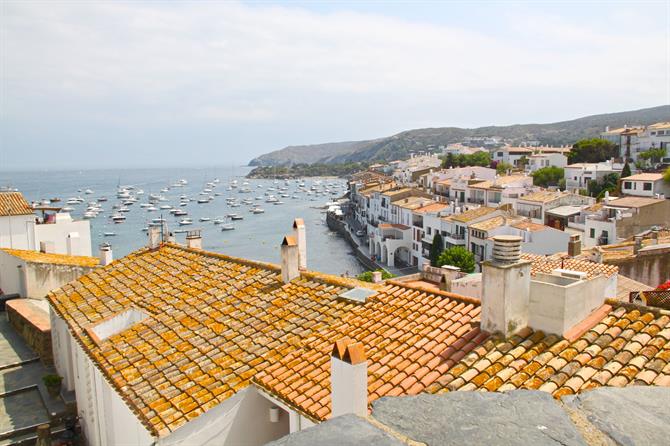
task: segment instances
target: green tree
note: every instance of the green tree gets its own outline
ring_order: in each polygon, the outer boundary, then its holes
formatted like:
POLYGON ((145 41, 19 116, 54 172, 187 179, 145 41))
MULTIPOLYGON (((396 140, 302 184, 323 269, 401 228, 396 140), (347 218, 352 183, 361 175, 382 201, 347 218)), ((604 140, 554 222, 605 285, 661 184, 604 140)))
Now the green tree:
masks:
POLYGON ((443 162, 442 166, 445 168, 449 168, 455 166, 455 162, 454 155, 453 153, 449 152, 444 159, 443 162))
POLYGON ((632 175, 631 169, 627 160, 622 170, 621 177, 624 178, 632 175))
POLYGON ((474 254, 461 246, 454 246, 443 251, 438 258, 437 266, 449 265, 458 267, 462 271, 466 273, 470 273, 474 271, 475 267, 475 263, 474 254))
POLYGON ((502 162, 498 162, 496 166, 496 170, 499 175, 503 175, 504 174, 509 170, 515 168, 511 164, 501 161, 502 162))
POLYGON ((568 160, 570 164, 577 163, 595 163, 604 161, 619 156, 618 146, 607 140, 596 138, 591 138, 578 141, 574 144, 572 149, 568 154, 568 160))
POLYGON ((663 175, 664 180, 665 182, 670 184, 670 167, 666 169, 663 175))
POLYGON ((600 199, 604 197, 606 191, 612 194, 618 192, 618 185, 619 175, 615 173, 606 175, 600 182, 593 180, 588 182, 587 189, 587 195, 600 199))
POLYGON ((554 166, 550 166, 539 169, 532 173, 533 180, 533 184, 537 186, 545 187, 552 186, 559 186, 560 180, 564 179, 564 169, 554 166))
POLYGON ((435 232, 431 246, 430 251, 429 258, 432 266, 437 266, 437 262, 440 255, 443 250, 443 240, 439 232, 435 232))
POLYGON ((666 153, 665 149, 661 148, 652 148, 644 152, 639 153, 638 158, 647 161, 651 162, 653 164, 660 162, 663 157, 664 157, 666 153))
POLYGON ((517 162, 517 167, 522 170, 523 170, 528 163, 529 162, 527 157, 524 155, 519 158, 517 162))
MULTIPOLYGON (((367 271, 362 273, 357 276, 357 279, 362 281, 371 282, 373 281, 372 275, 373 271, 367 271)), ((378 271, 382 273, 382 280, 390 279, 391 278, 395 277, 395 275, 383 269, 379 269, 375 271, 378 271)))

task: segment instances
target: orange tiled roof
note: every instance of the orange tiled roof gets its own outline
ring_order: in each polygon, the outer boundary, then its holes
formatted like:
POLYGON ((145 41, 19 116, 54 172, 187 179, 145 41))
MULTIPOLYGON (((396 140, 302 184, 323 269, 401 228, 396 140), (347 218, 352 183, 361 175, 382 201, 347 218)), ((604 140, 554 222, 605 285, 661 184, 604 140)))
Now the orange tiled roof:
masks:
POLYGON ((163 436, 217 405, 248 385, 251 377, 271 364, 275 364, 302 344, 304 339, 346 318, 359 304, 339 298, 339 294, 355 286, 380 287, 353 280, 307 272, 288 284, 282 284, 279 266, 245 260, 165 243, 157 250, 141 249, 50 293, 48 298, 57 314, 65 320, 76 339, 139 419, 154 436, 163 436), (133 307, 147 314, 148 318, 98 343, 88 333, 95 325, 133 307))
POLYGON ((13 256, 32 263, 42 263, 68 265, 86 267, 96 267, 99 263, 99 259, 96 257, 84 256, 76 256, 52 253, 45 253, 38 251, 3 248, 1 250, 13 256))
POLYGON ((606 305, 599 310, 603 313, 592 326, 574 341, 526 328, 507 340, 496 337, 488 340, 470 352, 427 390, 434 393, 458 390, 474 390, 505 391, 515 389, 529 389, 547 391, 557 398, 602 386, 655 385, 670 386, 670 313, 643 307, 617 305, 616 309, 606 305))
POLYGON ((486 207, 482 206, 482 207, 471 209, 460 214, 456 214, 445 217, 445 220, 462 222, 465 223, 475 220, 479 218, 497 211, 497 208, 486 207))
POLYGON ((659 173, 641 173, 622 178, 623 181, 657 181, 663 179, 663 174, 659 173))
POLYGON ((414 210, 414 212, 421 213, 431 213, 438 212, 448 207, 448 205, 444 203, 437 202, 433 202, 422 207, 420 207, 414 210))
POLYGON ((326 420, 330 415, 330 361, 334 341, 346 337, 364 344, 368 360, 368 397, 370 402, 383 396, 414 395, 423 391, 469 351, 487 338, 488 334, 479 330, 480 305, 478 300, 442 292, 409 287, 402 282, 388 281, 388 285, 362 306, 358 307, 350 316, 311 337, 298 349, 263 370, 254 378, 254 382, 268 392, 315 420, 326 420))
POLYGON ((587 278, 595 277, 602 274, 609 277, 613 274, 618 273, 618 267, 614 265, 603 264, 590 261, 570 257, 552 256, 551 257, 521 252, 521 259, 532 261, 531 270, 531 274, 534 275, 538 273, 550 273, 557 269, 565 269, 587 273, 587 278))
POLYGON ((7 216, 30 215, 34 213, 33 209, 20 192, 0 192, 0 216, 7 216))

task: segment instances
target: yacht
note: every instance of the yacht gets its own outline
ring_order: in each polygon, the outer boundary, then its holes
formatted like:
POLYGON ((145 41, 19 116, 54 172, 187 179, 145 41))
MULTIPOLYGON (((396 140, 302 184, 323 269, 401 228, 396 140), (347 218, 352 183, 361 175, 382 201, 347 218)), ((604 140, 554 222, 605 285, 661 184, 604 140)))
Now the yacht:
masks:
POLYGON ((106 237, 112 236, 116 236, 116 233, 114 232, 105 232, 102 234, 106 237))
POLYGON ((221 230, 223 231, 227 231, 234 230, 235 228, 233 224, 231 223, 221 224, 221 230))
POLYGON ((212 220, 208 217, 200 217, 199 220, 201 222, 206 222, 212 220))
POLYGON ((178 210, 172 215, 177 216, 183 216, 188 215, 188 212, 187 212, 183 210, 178 210))
POLYGON ((255 208, 250 211, 254 214, 261 214, 265 212, 264 209, 260 208, 255 208))
POLYGON ((193 224, 192 219, 188 218, 186 218, 184 219, 179 221, 179 224, 180 226, 191 225, 193 224))
POLYGON ((231 219, 232 220, 242 220, 245 218, 241 215, 235 214, 232 214, 231 219))
POLYGON ((125 221, 126 220, 126 216, 121 214, 115 214, 111 216, 111 218, 114 222, 115 223, 120 223, 125 221))
POLYGON ((159 208, 163 210, 167 210, 172 208, 172 206, 170 205, 160 205, 159 208))

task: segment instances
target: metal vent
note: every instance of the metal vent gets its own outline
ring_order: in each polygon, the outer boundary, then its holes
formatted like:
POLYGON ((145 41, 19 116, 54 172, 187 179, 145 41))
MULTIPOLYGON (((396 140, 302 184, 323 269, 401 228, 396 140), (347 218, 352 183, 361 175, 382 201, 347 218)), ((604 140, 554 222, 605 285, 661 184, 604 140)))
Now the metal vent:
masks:
POLYGON ((376 291, 371 289, 358 287, 349 290, 339 295, 339 296, 348 300, 361 303, 365 303, 368 297, 372 296, 372 295, 376 294, 376 291))

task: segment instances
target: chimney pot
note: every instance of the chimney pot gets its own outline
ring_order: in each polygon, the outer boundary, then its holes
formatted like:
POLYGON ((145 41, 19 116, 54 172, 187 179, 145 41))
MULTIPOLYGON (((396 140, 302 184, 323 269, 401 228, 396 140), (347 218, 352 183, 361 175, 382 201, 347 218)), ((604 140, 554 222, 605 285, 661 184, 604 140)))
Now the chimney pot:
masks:
POLYGON ((331 360, 331 399, 332 417, 351 413, 361 416, 367 416, 367 360, 363 344, 346 338, 335 343, 331 360))
POLYGON ((306 231, 304 221, 302 218, 296 218, 293 223, 293 235, 295 238, 298 246, 299 264, 299 270, 306 270, 307 268, 306 236, 306 231))
POLYGON ((579 234, 572 234, 568 243, 568 255, 571 257, 575 257, 581 255, 581 238, 579 234))
POLYGON ((380 271, 373 271, 372 274, 372 282, 375 283, 380 283, 382 280, 382 272, 380 271))
POLYGON ((187 247, 191 249, 198 249, 198 250, 202 249, 202 238, 200 230, 194 230, 192 231, 188 231, 186 237, 187 247))
POLYGON ((148 245, 149 249, 154 250, 159 248, 161 243, 161 228, 157 226, 150 226, 148 232, 148 245))
POLYGON ((281 246, 281 274, 283 283, 288 283, 300 276, 299 263, 299 248, 296 239, 292 236, 284 236, 281 246))
POLYGON ((104 243, 99 246, 99 257, 101 266, 105 266, 109 264, 113 261, 113 254, 111 245, 107 243, 104 243))
POLYGON ((638 254, 639 250, 642 248, 642 244, 643 238, 642 236, 637 235, 635 236, 634 237, 634 243, 633 252, 634 254, 638 254))

